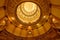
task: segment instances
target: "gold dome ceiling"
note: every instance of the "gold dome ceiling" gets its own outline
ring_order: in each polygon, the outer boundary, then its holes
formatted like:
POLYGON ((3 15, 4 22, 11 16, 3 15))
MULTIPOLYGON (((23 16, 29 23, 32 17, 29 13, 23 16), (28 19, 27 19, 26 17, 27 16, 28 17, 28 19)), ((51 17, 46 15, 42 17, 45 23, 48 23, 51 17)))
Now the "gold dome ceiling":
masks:
POLYGON ((48 20, 49 19, 49 13, 50 13, 49 2, 48 3, 46 3, 47 1, 44 2, 44 1, 41 0, 39 3, 38 1, 34 1, 34 0, 27 0, 25 1, 25 0, 22 1, 22 0, 21 1, 14 0, 12 1, 10 0, 10 1, 8 1, 8 4, 6 6, 7 7, 7 10, 6 11, 7 11, 7 16, 8 16, 9 22, 11 22, 11 23, 8 23, 8 27, 6 28, 7 31, 17 36, 20 36, 20 37, 35 37, 41 35, 45 33, 50 29, 51 26, 50 26, 50 23, 49 23, 50 20, 48 20), (11 24, 12 26, 9 26, 11 24), (30 5, 32 5, 30 6, 30 5), (49 24, 47 25, 47 24, 49 24), (12 29, 10 30, 10 29, 12 29), (42 22, 43 22, 43 23, 42 22), (11 23, 12 23, 12 24, 11 23))
MULTIPOLYGON (((48 0, 46 1, 44 0, 42 1, 42 0, 39 1, 39 0, 31 0, 29 1, 29 0, 22 0, 20 1, 20 0, 10 0, 10 1, 7 0, 7 1, 3 0, 0 1, 1 2, 0 5, 1 5, 0 11, 1 10, 0 14, 1 16, 0 17, 1 21, 0 21, 0 26, 1 26, 0 29, 1 31, 4 29, 5 30, 11 34, 12 34, 19 37, 24 37, 24 38, 27 37, 27 40, 29 40, 30 37, 34 38, 33 37, 42 36, 48 32, 49 32, 49 31, 52 27, 51 26, 53 26, 53 28, 55 28, 56 29, 57 28, 57 29, 60 29, 59 25, 60 26, 60 23, 59 22, 60 22, 60 11, 59 10, 60 10, 60 6, 59 5, 60 5, 60 1, 57 1, 57 0, 50 0, 51 1, 52 7, 50 8, 51 5, 50 4, 50 2, 48 0), (6 5, 6 10, 4 9, 5 8, 5 5, 6 5), (6 2, 6 4, 4 4, 4 1, 6 2), (52 13, 52 15, 49 14, 49 13, 52 13), (31 3, 33 3, 31 4, 31 3), (26 5, 28 5, 26 6, 26 5), (32 5, 30 6, 30 5, 32 5), (50 11, 50 10, 52 10, 50 11), (33 14, 35 14, 33 15, 33 14), (28 7, 27 7, 28 6, 28 7), (3 7, 4 7, 4 8, 3 7), (4 11, 5 10, 5 11, 4 11), (2 13, 2 14, 1 14, 2 13), (6 14, 5 13, 6 13, 6 14), (35 15, 35 16, 34 16, 35 15), (5 28, 5 29, 4 28, 5 28)), ((54 36, 52 35, 53 38, 56 35, 54 34, 54 36)), ((50 36, 49 34, 48 36, 50 36)), ((55 32, 54 32, 55 33, 55 32)), ((59 32, 58 32, 59 33, 59 32)), ((31 39, 30 39, 31 40, 31 39)))

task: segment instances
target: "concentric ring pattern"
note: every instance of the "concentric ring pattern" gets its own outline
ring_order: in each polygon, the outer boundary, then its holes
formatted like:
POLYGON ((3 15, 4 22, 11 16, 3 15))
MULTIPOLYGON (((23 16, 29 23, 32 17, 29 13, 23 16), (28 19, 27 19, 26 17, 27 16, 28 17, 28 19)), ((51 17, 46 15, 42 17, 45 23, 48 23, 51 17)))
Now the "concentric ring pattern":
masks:
POLYGON ((48 30, 49 32, 49 30, 51 27, 51 26, 49 22, 51 21, 47 19, 49 19, 50 8, 49 7, 49 2, 45 0, 39 0, 41 1, 37 0, 12 0, 8 1, 8 2, 6 6, 7 8, 7 15, 9 20, 8 23, 6 30, 10 33, 11 33, 17 36, 24 37, 34 37, 45 34, 48 30))
POLYGON ((36 22, 40 17, 40 10, 38 6, 32 2, 25 2, 21 4, 17 7, 17 12, 16 12, 19 19, 23 22, 28 24, 31 23, 36 22), (22 15, 22 16, 21 17, 21 15, 22 15))

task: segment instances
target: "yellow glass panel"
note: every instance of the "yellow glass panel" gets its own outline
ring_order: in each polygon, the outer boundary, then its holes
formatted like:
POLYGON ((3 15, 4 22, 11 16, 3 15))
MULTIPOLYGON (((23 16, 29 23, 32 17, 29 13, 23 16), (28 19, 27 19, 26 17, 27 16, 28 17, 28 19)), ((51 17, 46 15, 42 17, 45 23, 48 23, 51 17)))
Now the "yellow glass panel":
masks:
POLYGON ((31 32, 33 32, 33 36, 38 36, 39 34, 39 33, 38 29, 36 29, 31 32))
POLYGON ((3 7, 4 6, 5 0, 0 0, 0 7, 3 7))
POLYGON ((51 11, 53 15, 59 18, 60 18, 60 8, 52 6, 52 7, 51 11))
POLYGON ((15 29, 13 34, 17 35, 15 36, 20 36, 21 35, 20 32, 21 34, 21 29, 17 27, 15 28, 17 29, 15 29))
POLYGON ((0 19, 4 17, 5 15, 5 11, 2 6, 0 9, 0 19))
POLYGON ((24 37, 28 36, 27 35, 27 31, 25 30, 21 30, 21 35, 19 36, 24 37))
POLYGON ((12 24, 8 23, 8 25, 6 29, 8 32, 13 33, 13 31, 15 28, 16 27, 12 24))

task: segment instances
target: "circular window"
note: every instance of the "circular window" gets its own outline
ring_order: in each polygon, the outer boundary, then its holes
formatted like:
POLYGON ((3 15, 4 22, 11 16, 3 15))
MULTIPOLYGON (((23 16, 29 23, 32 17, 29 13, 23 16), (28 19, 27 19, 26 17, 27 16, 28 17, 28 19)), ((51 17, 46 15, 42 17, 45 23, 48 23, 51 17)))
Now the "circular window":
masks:
POLYGON ((28 23, 27 24, 36 22, 40 17, 40 13, 41 15, 40 10, 40 9, 38 5, 32 2, 25 2, 21 3, 20 5, 18 5, 16 14, 17 14, 18 19, 24 23, 28 23))

